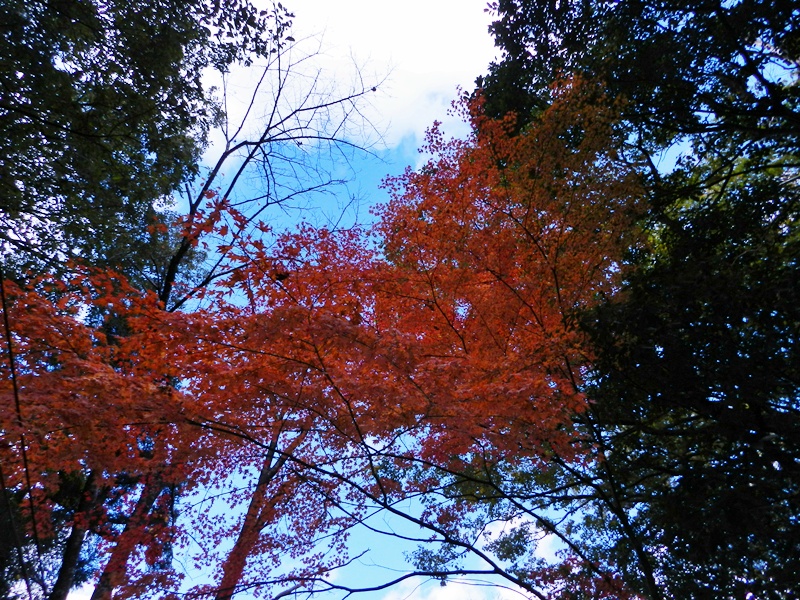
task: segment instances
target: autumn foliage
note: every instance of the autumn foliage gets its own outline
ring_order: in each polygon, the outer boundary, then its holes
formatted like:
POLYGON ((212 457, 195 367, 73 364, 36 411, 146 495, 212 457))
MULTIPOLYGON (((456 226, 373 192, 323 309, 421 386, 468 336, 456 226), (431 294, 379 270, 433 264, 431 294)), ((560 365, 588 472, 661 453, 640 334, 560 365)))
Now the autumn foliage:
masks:
MULTIPOLYGON (((616 110, 589 83, 571 81, 558 84, 553 105, 523 135, 512 135, 513 119, 491 120, 482 115, 480 100, 459 104, 474 132, 466 141, 449 140, 434 126, 424 149, 432 158, 421 168, 386 183, 393 199, 377 210, 378 222, 371 231, 332 232, 304 227, 273 239, 263 226, 225 248, 229 276, 209 287, 196 310, 167 313, 154 296, 137 292, 118 277, 98 272, 63 281, 38 281, 25 290, 6 283, 8 324, 2 368, 2 474, 7 489, 27 490, 18 512, 28 539, 47 538, 54 511, 64 511, 72 529, 95 536, 113 568, 96 596, 162 594, 179 589, 179 574, 166 557, 181 551, 215 574, 215 583, 191 591, 224 599, 237 590, 325 589, 320 577, 347 561, 346 536, 370 510, 393 510, 400 499, 441 493, 445 480, 487 466, 526 464, 545 470, 554 458, 579 465, 590 459, 573 419, 587 408, 582 379, 591 356, 577 322, 582 313, 615 290, 639 192, 636 182, 609 152, 616 110), (243 507, 232 520, 217 503, 201 501, 178 516, 178 496, 191 497, 195 490, 212 491, 233 507, 243 507), (82 503, 60 506, 58 488, 70 474, 80 474, 82 503), (198 549, 191 533, 200 530, 205 541, 198 549), (247 483, 228 489, 231 476, 247 483)), ((412 521, 453 546, 470 503, 431 504, 412 521)), ((507 576, 532 591, 558 588, 554 572, 575 578, 575 568, 507 576)), ((199 242, 219 229, 223 218, 242 218, 222 200, 195 234, 199 242)), ((609 595, 622 593, 594 570, 609 595)), ((565 564, 581 563, 571 554, 565 564)))
MULTIPOLYGON (((446 141, 435 127, 424 150, 435 157, 421 169, 390 182, 394 201, 381 209, 378 229, 387 261, 384 290, 376 302, 376 327, 385 332, 404 332, 404 344, 417 360, 411 375, 419 392, 415 413, 427 415, 433 428, 446 430, 439 453, 467 451, 480 439, 500 451, 529 451, 545 460, 551 450, 570 456, 572 415, 582 410, 585 400, 580 392, 581 368, 589 358, 577 324, 578 315, 614 289, 624 240, 622 232, 628 226, 636 198, 636 184, 607 152, 614 110, 583 99, 581 84, 572 81, 557 89, 557 100, 530 131, 518 137, 511 134, 512 119, 493 121, 480 116, 480 104, 471 104, 474 137, 466 142, 446 141)), ((440 436, 434 435, 422 445, 435 449, 440 436)))

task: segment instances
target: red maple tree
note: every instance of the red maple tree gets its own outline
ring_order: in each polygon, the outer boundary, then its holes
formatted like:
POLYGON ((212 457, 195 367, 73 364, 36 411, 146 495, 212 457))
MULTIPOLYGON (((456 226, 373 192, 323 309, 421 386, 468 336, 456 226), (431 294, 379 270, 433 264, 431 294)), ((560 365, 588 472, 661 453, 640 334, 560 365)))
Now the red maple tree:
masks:
MULTIPOLYGON (((379 221, 372 232, 332 232, 305 227, 268 245, 259 226, 225 246, 224 276, 206 290, 202 307, 190 313, 166 313, 156 298, 131 290, 122 279, 101 274, 19 290, 8 283, 6 354, 2 379, 3 480, 10 487, 28 477, 29 507, 25 516, 35 537, 43 539, 60 473, 81 473, 85 503, 73 508, 71 531, 82 539, 89 530, 105 538, 110 558, 95 592, 96 599, 177 589, 179 574, 158 564, 170 546, 192 545, 191 531, 204 531, 199 566, 216 568, 216 584, 195 589, 192 594, 229 598, 238 590, 332 589, 323 574, 347 562, 345 540, 368 510, 389 510, 424 528, 437 545, 479 554, 496 573, 538 595, 558 587, 553 573, 573 574, 586 558, 568 551, 566 571, 529 567, 527 574, 505 568, 477 543, 465 541, 493 469, 547 469, 554 459, 577 466, 589 457, 573 418, 586 408, 582 376, 591 356, 579 327, 579 315, 615 289, 639 189, 610 151, 615 113, 590 84, 571 80, 554 90, 555 101, 523 135, 512 135, 512 121, 483 118, 479 102, 462 104, 474 131, 467 141, 447 141, 435 126, 424 150, 434 157, 423 166, 387 183, 393 198, 377 210, 379 221), (222 492, 230 503, 247 508, 232 521, 200 502, 180 520, 173 517, 174 487, 189 495, 193 487, 222 492), (399 500, 420 498, 425 510, 416 515, 398 510, 399 500), (237 474, 247 483, 228 493, 224 481, 237 474)), ((196 241, 243 217, 224 202, 216 202, 207 219, 195 220, 187 231, 196 241)), ((420 572, 439 577, 461 572, 433 554, 421 554, 420 572)), ((600 565, 587 569, 606 593, 623 593, 600 565)))

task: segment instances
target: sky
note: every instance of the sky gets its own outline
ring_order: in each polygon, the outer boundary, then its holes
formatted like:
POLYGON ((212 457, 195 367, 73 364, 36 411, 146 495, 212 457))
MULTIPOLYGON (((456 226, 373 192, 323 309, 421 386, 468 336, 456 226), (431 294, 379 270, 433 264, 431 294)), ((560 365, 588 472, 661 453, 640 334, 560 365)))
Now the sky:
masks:
MULTIPOLYGON (((496 52, 487 30, 491 17, 484 10, 487 0, 405 0, 401 2, 380 2, 372 0, 287 0, 283 3, 295 14, 292 36, 298 41, 298 50, 315 49, 317 54, 304 65, 311 73, 317 70, 334 92, 339 85, 343 91, 358 76, 377 85, 377 91, 371 95, 363 114, 373 127, 362 140, 354 132, 353 143, 370 145, 371 156, 357 156, 353 164, 352 177, 343 194, 358 195, 360 201, 352 218, 358 221, 368 219, 368 207, 387 198, 378 185, 386 175, 399 175, 408 166, 420 165, 421 158, 417 151, 424 139, 425 130, 435 121, 441 121, 446 133, 456 136, 467 134, 466 126, 447 112, 459 89, 472 90, 476 76, 485 73, 496 52)), ((363 600, 503 600, 522 596, 505 590, 455 585, 441 586, 436 582, 408 581, 390 590, 358 597, 363 600)), ((247 89, 254 79, 251 72, 233 71, 227 81, 229 113, 232 120, 246 109, 247 89)), ((206 160, 211 166, 222 142, 213 138, 206 160)), ((82 600, 90 595, 89 589, 70 594, 71 600, 82 600)))
POLYGON ((477 76, 484 74, 496 51, 488 30, 492 16, 485 12, 486 0, 405 0, 401 2, 366 0, 290 0, 295 16, 295 32, 301 36, 306 32, 322 35, 322 50, 342 72, 345 81, 355 62, 367 76, 384 80, 370 100, 372 106, 368 115, 381 135, 383 148, 378 144, 381 161, 364 161, 362 170, 358 173, 354 193, 363 199, 359 220, 364 220, 364 208, 387 199, 378 184, 387 175, 400 175, 407 165, 418 166, 422 160, 418 150, 424 140, 425 131, 436 121, 442 121, 446 133, 456 136, 464 136, 468 130, 458 117, 447 114, 460 89, 472 90, 477 76))
POLYGON ((385 140, 389 147, 396 147, 404 141, 420 141, 425 129, 436 119, 443 120, 459 85, 470 90, 477 76, 484 73, 495 54, 493 43, 487 31, 491 16, 484 12, 486 0, 406 0, 402 2, 381 2, 365 0, 288 0, 295 15, 294 25, 295 37, 322 33, 323 53, 340 61, 340 66, 345 72, 351 67, 349 56, 365 68, 365 72, 389 76, 374 100, 375 114, 388 127, 385 140))
MULTIPOLYGON (((345 95, 363 79, 368 88, 377 87, 360 102, 363 120, 353 117, 349 141, 369 148, 370 154, 353 154, 351 171, 343 175, 349 182, 337 193, 345 198, 337 206, 315 209, 318 214, 304 214, 302 219, 319 220, 322 214, 332 222, 349 198, 355 197, 357 202, 346 222, 363 222, 370 219, 369 207, 388 198, 379 185, 386 175, 400 175, 407 165, 420 166, 422 158, 417 149, 423 144, 426 129, 436 121, 442 121, 444 132, 459 138, 467 133, 466 125, 448 112, 460 89, 472 91, 477 76, 485 73, 495 54, 493 42, 487 31, 492 16, 485 12, 486 0, 407 0, 403 2, 381 2, 362 0, 287 0, 286 5, 295 15, 291 35, 297 41, 290 55, 296 60, 310 54, 314 55, 297 66, 296 89, 287 106, 296 106, 313 76, 320 78, 319 88, 334 97, 345 95)), ((233 70, 225 82, 226 108, 230 123, 236 122, 246 111, 256 77, 252 70, 233 70)), ((249 114, 252 137, 259 123, 259 110, 268 110, 273 103, 267 93, 249 114)), ((222 137, 211 135, 214 142, 205 157, 210 166, 222 146, 222 137)), ((222 89, 222 81, 208 82, 222 89)), ((246 193, 246 185, 238 188, 246 193)))

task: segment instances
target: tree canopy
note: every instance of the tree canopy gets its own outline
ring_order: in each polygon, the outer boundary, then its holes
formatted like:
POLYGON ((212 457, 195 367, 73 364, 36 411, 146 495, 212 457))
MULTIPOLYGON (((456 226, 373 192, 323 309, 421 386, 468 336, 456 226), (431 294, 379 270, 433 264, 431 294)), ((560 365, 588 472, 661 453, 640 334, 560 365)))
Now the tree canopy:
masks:
MULTIPOLYGON (((224 482, 235 452, 207 473, 217 446, 202 436, 207 424, 185 405, 191 366, 179 372, 184 316, 169 317, 237 266, 236 243, 255 231, 264 243, 275 243, 264 213, 292 198, 325 190, 340 182, 325 171, 325 154, 346 158, 361 147, 348 133, 361 100, 380 82, 365 82, 338 95, 318 73, 300 69, 312 57, 290 36, 291 13, 279 3, 264 11, 246 3, 4 3, 4 90, 0 118, 9 150, 3 153, 3 185, 10 186, 1 206, 4 278, 3 315, 2 502, 3 551, 0 555, 4 596, 64 598, 76 584, 95 582, 94 598, 175 588, 180 577, 171 560, 180 537, 176 524, 180 500, 200 481, 224 482), (210 69, 224 73, 236 65, 258 70, 249 112, 238 122, 202 83, 210 69), (221 128, 219 157, 210 169, 200 169, 200 155, 211 127, 221 128), (237 211, 228 199, 243 174, 260 170, 262 183, 237 196, 237 211)), ((258 456, 265 473, 282 463, 283 439, 298 429, 276 425, 268 460, 258 456)), ((255 553, 244 537, 222 563, 234 564, 255 553)), ((246 473, 252 455, 235 467, 246 473)), ((285 497, 283 481, 270 491, 285 497)))
POLYGON ((489 5, 497 18, 491 29, 504 55, 454 107, 471 128, 465 139, 449 139, 436 123, 427 134, 424 164, 384 183, 390 195, 370 227, 273 229, 267 210, 338 181, 317 162, 322 149, 353 147, 345 128, 371 83, 329 98, 313 75, 305 92, 289 95, 291 73, 308 58, 293 59, 292 16, 280 3, 263 12, 246 3, 5 3, 0 124, 9 150, 0 157, 3 231, 3 360, 0 364, 0 559, 5 597, 62 599, 83 581, 94 585, 93 600, 132 597, 350 597, 419 576, 443 582, 475 576, 537 598, 792 597, 799 569, 798 242, 798 13, 790 2, 564 2, 508 0, 489 5), (236 63, 258 67, 257 89, 271 94, 257 133, 248 136, 201 83, 205 68, 230 69, 236 63), (375 586, 338 577, 362 557, 347 541, 360 529, 415 545, 405 570, 375 586), (213 126, 221 125, 220 159, 203 171, 198 159, 213 126), (244 199, 233 192, 253 166, 263 186, 244 199), (204 581, 182 580, 200 570, 204 581))
MULTIPOLYGON (((603 82, 608 94, 623 103, 620 129, 628 137, 618 150, 641 175, 649 205, 640 222, 647 242, 631 247, 623 286, 613 299, 585 317, 584 325, 594 338, 596 358, 588 394, 596 400, 583 419, 606 458, 593 475, 615 487, 615 505, 631 517, 631 530, 615 548, 632 566, 629 575, 649 597, 694 597, 708 592, 782 598, 791 593, 796 552, 797 430, 797 270, 798 12, 792 3, 747 1, 727 3, 575 2, 511 2, 494 3, 497 19, 491 28, 504 54, 481 82, 490 112, 517 111, 517 126, 523 129, 550 100, 549 83, 563 72, 590 74, 603 82), (648 568, 636 558, 638 537, 650 556, 648 568)), ((600 530, 609 528, 609 520, 600 517, 600 530)))
POLYGON ((513 110, 524 123, 536 108, 547 104, 549 86, 560 74, 573 73, 602 79, 612 97, 624 97, 629 101, 623 114, 640 149, 650 152, 683 136, 703 140, 709 148, 714 148, 714 138, 736 139, 740 144, 756 143, 796 151, 798 142, 798 92, 795 84, 798 59, 798 13, 792 1, 744 0, 730 3, 713 1, 673 2, 626 1, 610 3, 589 1, 505 0, 489 4, 497 17, 490 29, 503 56, 479 83, 487 93, 489 114, 501 116, 513 110))
POLYGON ((154 229, 172 221, 166 210, 176 189, 198 175, 198 161, 209 129, 220 117, 219 105, 201 81, 206 68, 226 69, 238 60, 269 52, 291 22, 291 14, 281 8, 260 12, 247 2, 153 2, 13 1, 3 2, 0 15, 0 74, 3 93, 0 103, 0 189, 3 245, 6 249, 6 267, 21 275, 54 270, 71 260, 109 266, 136 275, 148 269, 148 253, 154 252, 154 229))

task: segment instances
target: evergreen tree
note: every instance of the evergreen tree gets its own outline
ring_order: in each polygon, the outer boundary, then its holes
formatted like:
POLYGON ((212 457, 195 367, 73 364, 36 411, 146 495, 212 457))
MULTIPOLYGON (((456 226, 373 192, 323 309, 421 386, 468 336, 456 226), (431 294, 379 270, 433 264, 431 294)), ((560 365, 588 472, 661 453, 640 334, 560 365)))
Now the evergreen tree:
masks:
POLYGON ((593 335, 596 359, 589 389, 595 403, 580 419, 602 457, 594 471, 567 478, 575 486, 594 484, 594 508, 587 510, 587 543, 599 557, 615 553, 629 584, 648 597, 736 597, 783 598, 791 595, 798 571, 800 466, 797 461, 800 423, 798 240, 800 111, 797 80, 800 61, 800 12, 793 3, 746 0, 738 2, 561 2, 511 0, 494 3, 497 19, 491 28, 504 55, 479 82, 493 115, 516 111, 518 129, 524 129, 549 102, 553 81, 563 73, 578 73, 601 80, 609 96, 622 101, 620 156, 639 171, 649 202, 640 219, 646 236, 630 250, 623 286, 605 305, 585 317, 585 328, 593 335))

